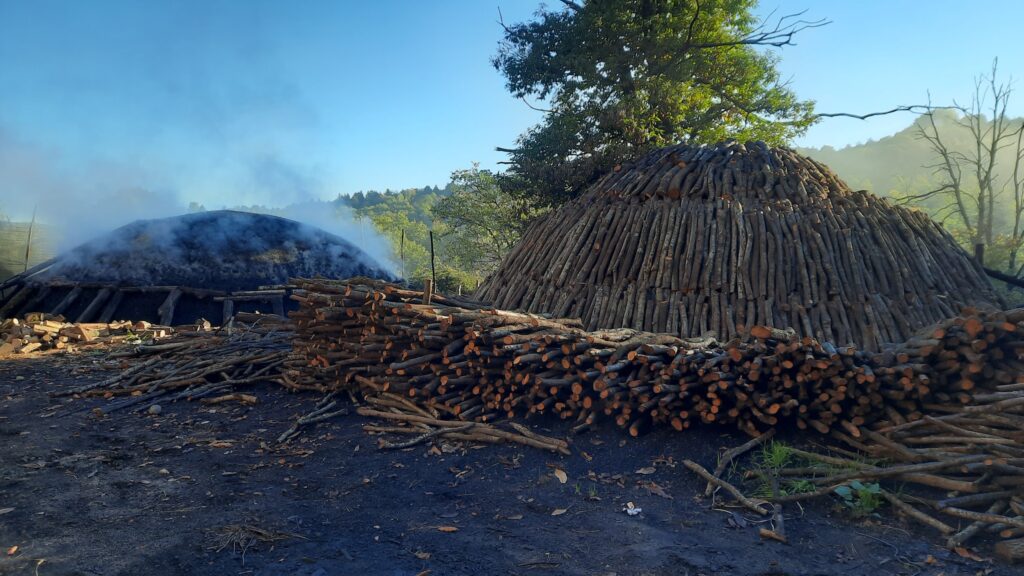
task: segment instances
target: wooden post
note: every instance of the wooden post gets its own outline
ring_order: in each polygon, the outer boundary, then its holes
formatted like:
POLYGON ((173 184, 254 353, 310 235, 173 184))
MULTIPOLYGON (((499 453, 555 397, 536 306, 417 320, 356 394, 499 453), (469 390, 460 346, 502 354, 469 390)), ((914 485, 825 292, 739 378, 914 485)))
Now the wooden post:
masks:
POLYGON ((75 301, 82 292, 82 288, 76 284, 72 289, 50 313, 54 315, 60 315, 75 301))
POLYGON ((32 294, 35 289, 34 285, 24 284, 4 305, 0 310, 0 318, 6 318, 13 314, 19 305, 21 304, 32 294))
POLYGON ((227 325, 233 314, 234 300, 230 298, 225 298, 223 301, 222 326, 227 325))
POLYGON ((124 294, 123 290, 118 289, 109 301, 98 319, 98 322, 103 323, 108 323, 112 320, 115 313, 123 298, 124 294))
POLYGON ((160 314, 160 321, 162 325, 169 326, 173 320, 175 306, 182 294, 181 288, 174 288, 169 293, 162 305, 158 309, 158 314, 160 314))
POLYGON ((27 273, 29 264, 31 245, 33 228, 36 217, 36 213, 37 205, 33 209, 32 218, 28 229, 23 274, 27 273))
POLYGON ((430 250, 431 274, 432 287, 431 285, 431 293, 435 285, 436 287, 435 262, 435 255, 434 248, 433 231, 429 230, 430 250))
POLYGON ((405 287, 408 288, 408 280, 406 276, 406 271, 404 251, 405 235, 405 231, 403 228, 401 232, 400 247, 401 273, 403 282, 405 287))
POLYGON ((100 311, 100 307, 104 304, 113 292, 113 287, 103 287, 98 292, 86 308, 75 320, 76 323, 81 323, 89 321, 96 313, 100 311))
POLYGON ((423 297, 423 304, 429 305, 431 302, 433 294, 433 283, 432 279, 426 279, 424 288, 423 297))

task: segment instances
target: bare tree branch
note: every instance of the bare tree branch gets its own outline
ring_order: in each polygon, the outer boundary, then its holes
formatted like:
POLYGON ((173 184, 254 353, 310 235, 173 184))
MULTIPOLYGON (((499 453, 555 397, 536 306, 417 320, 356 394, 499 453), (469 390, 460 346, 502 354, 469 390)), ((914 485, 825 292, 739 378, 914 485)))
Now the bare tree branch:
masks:
POLYGON ((550 109, 546 109, 537 107, 531 104, 527 101, 525 97, 522 97, 519 99, 531 109, 539 112, 548 113, 553 113, 554 111, 550 109))
POLYGON ((818 113, 814 114, 814 118, 848 117, 856 119, 865 120, 873 117, 902 112, 909 112, 921 114, 942 109, 958 109, 954 106, 909 105, 905 105, 895 107, 889 110, 864 114, 860 115, 846 112, 828 113, 818 113))
MULTIPOLYGON (((718 42, 696 43, 687 42, 686 48, 703 49, 748 45, 780 47, 794 45, 792 37, 805 30, 826 26, 832 22, 824 18, 812 21, 797 19, 808 11, 806 10, 780 17, 773 27, 768 28, 766 20, 749 34, 741 39, 718 42), (796 19, 791 22, 786 21, 796 19)), ((691 33, 697 15, 691 23, 691 33)))

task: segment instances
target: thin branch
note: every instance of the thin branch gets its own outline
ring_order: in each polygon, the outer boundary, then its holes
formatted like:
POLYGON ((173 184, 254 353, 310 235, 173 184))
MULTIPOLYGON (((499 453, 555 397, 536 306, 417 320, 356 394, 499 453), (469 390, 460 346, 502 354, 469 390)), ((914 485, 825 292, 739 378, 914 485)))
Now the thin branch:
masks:
POLYGON ((572 9, 576 11, 581 11, 583 8, 583 6, 574 1, 570 0, 560 0, 563 4, 572 9))
POLYGON ((782 16, 770 30, 763 25, 754 30, 751 34, 737 40, 692 44, 688 43, 687 48, 700 49, 716 48, 733 46, 752 45, 780 47, 795 45, 792 40, 795 35, 805 30, 824 26, 833 23, 825 18, 813 21, 796 20, 787 24, 787 20, 801 16, 807 11, 805 10, 797 13, 782 16))
POLYGON ((550 109, 546 109, 537 107, 529 103, 524 96, 519 99, 531 109, 535 111, 546 113, 553 113, 554 111, 550 109))
POLYGON ((502 27, 506 34, 510 34, 512 33, 509 27, 505 24, 502 12, 500 6, 497 7, 499 16, 498 23, 502 27))
POLYGON ((909 112, 923 114, 942 109, 955 109, 955 106, 908 105, 904 105, 895 107, 889 110, 877 112, 873 112, 861 115, 846 112, 828 113, 817 113, 812 116, 816 118, 835 117, 846 117, 863 120, 873 117, 902 112, 909 112))

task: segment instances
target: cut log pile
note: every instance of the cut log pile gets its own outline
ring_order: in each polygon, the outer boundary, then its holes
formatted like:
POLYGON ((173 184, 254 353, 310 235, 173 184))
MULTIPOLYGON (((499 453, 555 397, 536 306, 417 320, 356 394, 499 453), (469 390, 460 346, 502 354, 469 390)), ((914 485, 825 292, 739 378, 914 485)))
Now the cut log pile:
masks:
POLYGON ((999 539, 995 552, 1009 560, 1024 559, 1024 362, 1024 310, 979 312, 973 310, 931 326, 906 341, 874 353, 839 347, 768 326, 752 326, 730 342, 624 330, 586 331, 581 322, 492 309, 464 299, 406 289, 380 281, 359 278, 343 281, 296 279, 292 297, 300 306, 290 322, 275 315, 238 314, 236 324, 211 332, 180 333, 168 341, 115 352, 109 356, 126 364, 116 377, 66 392, 80 396, 104 396, 110 401, 98 411, 151 410, 154 404, 196 398, 208 403, 257 401, 240 388, 258 382, 279 383, 290 389, 324 391, 323 399, 277 439, 288 442, 305 427, 349 412, 337 397, 343 393, 359 397, 358 414, 387 422, 363 426, 370 433, 409 437, 402 441, 379 440, 381 449, 402 449, 438 439, 491 443, 511 442, 566 454, 571 446, 566 440, 542 436, 515 422, 497 422, 524 415, 549 414, 571 421, 577 433, 605 417, 636 435, 658 424, 682 430, 699 423, 732 425, 758 438, 726 453, 713 473, 689 460, 683 464, 709 481, 708 495, 718 488, 755 513, 773 517, 773 529, 762 529, 764 536, 784 540, 780 506, 790 502, 867 490, 907 518, 938 530, 954 549, 986 537, 999 539), (787 425, 815 430, 833 446, 827 453, 788 448, 795 458, 781 468, 749 470, 747 479, 771 483, 773 496, 749 497, 725 475, 728 465, 787 425))
POLYGON ((145 322, 135 322, 123 321, 104 323, 75 323, 67 322, 62 315, 34 314, 27 314, 23 319, 11 318, 4 320, 0 324, 0 357, 12 354, 27 354, 32 352, 52 350, 68 350, 76 346, 93 344, 104 345, 136 341, 137 342, 162 339, 173 335, 176 330, 187 331, 210 330, 209 322, 192 325, 175 327, 155 325, 145 322))
POLYGON ((859 439, 866 424, 901 424, 919 419, 928 410, 954 409, 972 402, 978 392, 1005 393, 993 386, 1015 385, 1024 372, 1018 357, 1024 350, 1024 313, 1018 311, 954 317, 899 345, 874 354, 798 337, 791 331, 758 326, 747 329, 748 338, 721 343, 712 338, 685 339, 630 330, 584 331, 580 322, 491 309, 435 295, 434 302, 424 303, 424 293, 370 280, 335 281, 295 279, 300 309, 291 316, 296 322, 295 352, 282 378, 297 389, 331 390, 371 388, 403 395, 452 419, 484 422, 543 412, 573 421, 578 432, 601 418, 609 418, 636 436, 654 425, 669 425, 680 431, 696 423, 727 424, 753 435, 782 424, 825 433, 835 430, 859 439))
POLYGON ((689 338, 713 332, 724 340, 743 335, 738 326, 767 325, 794 329, 799 336, 877 351, 885 342, 901 342, 929 324, 957 314, 964 305, 1002 305, 978 264, 958 246, 954 239, 924 213, 893 205, 864 191, 853 191, 825 166, 790 150, 757 143, 728 142, 713 146, 676 146, 662 149, 606 175, 580 197, 537 221, 476 294, 499 308, 580 318, 588 329, 626 327, 689 338))

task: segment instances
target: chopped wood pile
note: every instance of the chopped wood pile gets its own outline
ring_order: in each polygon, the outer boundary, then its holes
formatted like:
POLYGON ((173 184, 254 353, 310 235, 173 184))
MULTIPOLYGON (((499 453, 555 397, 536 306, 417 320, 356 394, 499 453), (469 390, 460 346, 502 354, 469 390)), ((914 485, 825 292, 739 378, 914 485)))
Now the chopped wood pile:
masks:
POLYGON ((4 320, 0 324, 0 357, 12 354, 27 354, 32 352, 52 350, 69 350, 77 346, 92 344, 109 345, 125 342, 138 342, 161 339, 173 335, 176 330, 191 331, 210 330, 209 322, 192 325, 175 327, 155 325, 145 322, 120 321, 105 323, 69 323, 61 315, 28 314, 24 319, 12 318, 4 320))
POLYGON ((872 507, 884 500, 903 516, 939 531, 955 549, 985 538, 997 538, 996 553, 1007 560, 1024 560, 1024 367, 1024 309, 1001 312, 972 310, 935 324, 902 343, 872 353, 825 343, 759 324, 728 342, 625 330, 585 331, 581 322, 498 310, 458 298, 410 290, 375 280, 356 278, 345 281, 296 279, 293 297, 301 305, 290 322, 276 315, 238 314, 234 324, 209 332, 181 332, 165 342, 116 351, 108 357, 124 364, 115 377, 66 392, 75 396, 104 396, 110 402, 94 410, 104 414, 119 410, 152 411, 158 404, 188 399, 209 403, 258 401, 241 388, 259 382, 278 383, 290 389, 324 391, 322 400, 277 439, 285 443, 306 426, 349 413, 339 394, 358 396, 357 414, 388 422, 363 426, 369 433, 409 437, 403 441, 379 440, 380 449, 401 449, 440 439, 489 443, 511 442, 564 454, 571 448, 566 440, 544 436, 508 419, 529 414, 550 414, 571 421, 577 433, 606 417, 636 436, 653 426, 671 426, 679 430, 701 423, 733 425, 756 438, 725 453, 714 473, 689 460, 683 464, 709 481, 708 495, 721 491, 759 515, 772 516, 772 529, 762 528, 762 536, 785 541, 781 505, 816 497, 837 496, 850 506, 872 507), (825 452, 788 447, 789 460, 773 468, 748 468, 745 479, 771 488, 749 497, 726 474, 730 464, 786 426, 813 429, 832 446, 825 452))
POLYGON ((794 329, 798 336, 878 351, 883 343, 902 342, 927 325, 955 315, 966 305, 1002 305, 978 264, 936 223, 923 213, 891 204, 864 191, 853 191, 825 166, 785 148, 771 148, 764 144, 729 142, 710 147, 681 145, 662 149, 604 176, 581 197, 536 222, 475 296, 500 307, 581 319, 588 329, 626 327, 687 338, 713 332, 724 341, 743 334, 741 326, 763 325, 794 329))
POLYGON ((875 354, 798 337, 791 331, 754 325, 747 337, 723 343, 711 338, 680 339, 674 336, 625 330, 585 331, 579 321, 496 310, 438 295, 426 304, 424 293, 366 279, 336 281, 296 279, 294 296, 301 308, 291 316, 296 322, 295 352, 282 376, 291 388, 329 391, 370 387, 405 396, 449 418, 483 423, 525 414, 548 413, 574 422, 576 432, 588 428, 599 418, 611 419, 635 436, 657 424, 682 430, 696 423, 728 424, 755 436, 775 426, 793 426, 825 433, 835 430, 859 439, 866 424, 902 424, 920 419, 926 412, 970 404, 977 394, 1006 392, 995 386, 1012 386, 1024 377, 1024 366, 1017 358, 1024 350, 1024 312, 1019 310, 953 317, 902 343, 875 354))

